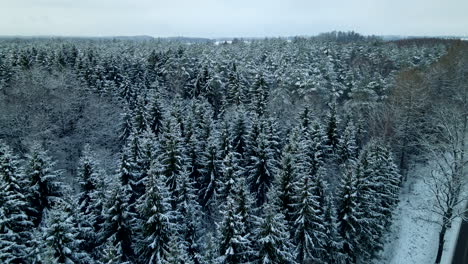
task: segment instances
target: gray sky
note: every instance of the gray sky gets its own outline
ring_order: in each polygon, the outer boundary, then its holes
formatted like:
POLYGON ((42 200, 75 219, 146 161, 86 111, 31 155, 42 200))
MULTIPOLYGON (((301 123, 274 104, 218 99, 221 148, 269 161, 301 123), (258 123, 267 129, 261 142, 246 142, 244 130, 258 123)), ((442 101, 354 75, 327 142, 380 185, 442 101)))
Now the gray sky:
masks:
POLYGON ((311 35, 332 30, 354 30, 363 34, 434 35, 468 35, 468 0, 282 0, 164 0, 5 0, 0 0, 0 35, 55 35, 78 36, 140 35, 163 36, 235 37, 311 35))

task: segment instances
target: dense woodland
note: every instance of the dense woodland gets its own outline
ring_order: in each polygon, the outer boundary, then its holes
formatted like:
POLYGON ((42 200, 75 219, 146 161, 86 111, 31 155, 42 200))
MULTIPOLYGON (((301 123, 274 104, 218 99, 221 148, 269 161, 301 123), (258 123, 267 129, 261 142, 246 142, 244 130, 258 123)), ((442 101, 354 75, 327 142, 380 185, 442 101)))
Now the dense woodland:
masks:
POLYGON ((248 40, 237 39, 230 43, 118 39, 4 39, 0 41, 0 248, 0 263, 342 263, 370 263, 381 249, 402 187, 411 175, 411 168, 434 159, 441 160, 439 174, 445 175, 442 183, 434 178, 435 194, 449 192, 453 196, 440 206, 443 235, 450 225, 465 179, 468 96, 468 43, 455 40, 411 40, 388 42, 354 33, 335 32, 310 38, 248 40))

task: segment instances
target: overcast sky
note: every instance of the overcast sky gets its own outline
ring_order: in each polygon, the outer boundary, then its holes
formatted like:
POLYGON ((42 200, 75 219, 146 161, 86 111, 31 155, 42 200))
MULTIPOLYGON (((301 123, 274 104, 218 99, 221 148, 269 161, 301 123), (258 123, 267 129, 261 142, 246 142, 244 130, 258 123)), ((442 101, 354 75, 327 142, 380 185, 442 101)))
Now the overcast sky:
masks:
POLYGON ((354 30, 363 34, 394 35, 468 35, 468 0, 281 0, 131 0, 0 0, 0 35, 50 35, 83 36, 140 35, 162 36, 236 37, 312 35, 322 32, 334 30, 354 30))

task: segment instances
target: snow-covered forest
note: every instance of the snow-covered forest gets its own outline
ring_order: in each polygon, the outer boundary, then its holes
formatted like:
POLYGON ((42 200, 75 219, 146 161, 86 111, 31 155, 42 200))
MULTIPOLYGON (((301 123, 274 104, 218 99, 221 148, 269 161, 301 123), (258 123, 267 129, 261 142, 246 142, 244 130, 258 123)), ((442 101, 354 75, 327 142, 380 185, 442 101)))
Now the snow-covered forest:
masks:
POLYGON ((441 240, 439 250, 463 199, 468 159, 465 145, 468 127, 468 43, 460 40, 416 39, 384 41, 376 37, 365 37, 353 32, 332 32, 315 37, 277 38, 223 42, 157 39, 58 38, 0 39, 0 263, 227 263, 371 263, 381 251, 403 188, 411 177, 412 168, 435 162, 434 170, 424 177, 437 202, 426 209, 439 214, 441 240))

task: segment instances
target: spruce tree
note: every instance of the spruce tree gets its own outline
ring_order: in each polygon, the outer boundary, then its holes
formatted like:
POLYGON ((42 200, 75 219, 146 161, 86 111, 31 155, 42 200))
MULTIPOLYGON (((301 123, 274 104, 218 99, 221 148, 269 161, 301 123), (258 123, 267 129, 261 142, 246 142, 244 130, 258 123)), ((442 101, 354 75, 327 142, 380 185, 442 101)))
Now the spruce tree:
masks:
POLYGON ((236 110, 232 123, 231 130, 232 131, 231 136, 231 148, 239 154, 241 158, 245 158, 245 153, 247 149, 247 142, 246 144, 247 136, 247 127, 248 121, 247 116, 245 111, 242 107, 236 110))
POLYGON ((163 108, 163 104, 161 99, 161 95, 157 92, 153 97, 148 110, 148 120, 147 120, 149 128, 154 134, 156 136, 157 136, 161 133, 165 112, 163 108))
POLYGON ((104 191, 103 186, 102 172, 100 172, 96 162, 96 158, 89 145, 85 145, 82 156, 79 162, 78 173, 80 187, 80 191, 77 198, 77 206, 76 210, 78 215, 76 218, 79 228, 79 233, 78 237, 84 241, 81 245, 82 249, 89 253, 93 252, 98 242, 98 238, 97 234, 100 230, 100 226, 103 222, 102 215, 104 191))
POLYGON ((180 128, 176 121, 172 118, 168 118, 165 122, 163 131, 160 140, 159 153, 157 159, 159 166, 155 169, 159 169, 158 173, 164 176, 168 188, 174 200, 177 196, 176 192, 177 188, 177 177, 183 170, 187 160, 184 151, 184 147, 180 128))
POLYGON ((25 196, 22 192, 21 186, 25 186, 25 181, 19 171, 16 158, 12 153, 9 147, 0 143, 0 262, 5 263, 27 263, 31 253, 31 240, 33 239, 31 230, 34 225, 26 213, 27 204, 27 200, 25 196))
POLYGON ((25 169, 25 174, 28 179, 27 193, 28 203, 28 207, 27 212, 36 227, 40 224, 43 218, 44 211, 50 210, 57 201, 60 200, 61 192, 62 187, 58 180, 59 175, 58 171, 53 170, 54 163, 45 151, 39 146, 35 145, 32 149, 30 154, 27 157, 27 163, 25 169))
POLYGON ((263 116, 265 112, 268 101, 269 88, 267 83, 263 75, 262 74, 258 74, 255 76, 255 80, 249 92, 250 102, 250 109, 254 112, 259 116, 263 116))
POLYGON ((102 241, 108 241, 113 235, 115 239, 114 246, 120 245, 120 251, 122 255, 122 261, 132 261, 134 256, 133 244, 132 244, 134 229, 135 229, 133 220, 134 216, 130 211, 128 203, 129 195, 124 186, 116 186, 111 192, 108 198, 106 207, 103 214, 104 220, 101 233, 102 235, 102 241))
POLYGON ((260 132, 257 139, 256 143, 253 147, 252 153, 249 157, 249 163, 247 166, 247 178, 251 188, 252 193, 255 195, 256 201, 256 205, 260 206, 267 201, 267 194, 274 180, 276 168, 277 164, 274 158, 274 154, 264 133, 260 132))
POLYGON ((284 216, 289 230, 292 231, 294 226, 295 200, 295 184, 298 179, 298 175, 297 162, 296 160, 297 154, 294 149, 293 143, 290 143, 284 148, 282 157, 275 186, 277 197, 275 197, 275 201, 280 211, 284 216))
POLYGON ((126 261, 124 261, 124 258, 122 252, 122 245, 121 247, 122 242, 116 242, 116 235, 111 235, 113 236, 109 237, 104 245, 102 256, 100 259, 100 263, 107 264, 113 264, 117 263, 126 264, 130 264, 130 262, 126 261))
POLYGON ((201 235, 202 228, 201 207, 198 203, 197 200, 196 190, 194 189, 193 182, 189 175, 188 171, 184 171, 179 178, 178 190, 177 192, 178 196, 176 201, 177 205, 176 219, 177 225, 177 230, 181 241, 190 260, 195 264, 201 263, 201 248, 199 242, 201 235))
POLYGON ((218 188, 218 202, 220 205, 225 203, 229 195, 234 196, 237 192, 237 181, 242 177, 243 172, 239 165, 238 154, 235 152, 229 152, 226 157, 223 161, 222 166, 222 176, 220 184, 218 188))
POLYGON ((296 206, 295 223, 295 231, 293 237, 297 252, 297 261, 300 263, 306 263, 311 262, 318 263, 322 263, 322 257, 324 253, 325 233, 319 200, 320 198, 316 194, 313 177, 305 174, 299 181, 297 187, 295 200, 296 200, 295 208, 296 206))
POLYGON ((326 125, 327 145, 329 146, 332 153, 335 154, 337 150, 337 148, 339 141, 339 134, 338 130, 339 122, 337 115, 337 107, 336 103, 331 103, 329 106, 329 111, 327 114, 326 121, 326 125))
POLYGON ((360 238, 361 232, 359 224, 362 214, 358 203, 357 180, 353 169, 348 168, 342 177, 339 188, 340 193, 339 197, 340 197, 338 211, 339 233, 343 240, 343 252, 346 258, 346 263, 356 263, 356 260, 359 254, 360 238))
POLYGON ((333 200, 329 196, 326 199, 326 205, 324 211, 324 222, 323 224, 325 229, 326 239, 324 247, 325 251, 323 257, 324 263, 335 264, 341 264, 345 263, 346 256, 343 252, 343 240, 339 233, 339 228, 336 216, 336 211, 333 200))
POLYGON ((132 115, 130 114, 128 109, 127 109, 121 114, 122 118, 121 116, 122 119, 120 127, 120 140, 123 142, 125 142, 131 133, 132 133, 133 129, 132 115))
POLYGON ((169 241, 169 247, 168 245, 169 250, 166 255, 164 259, 165 260, 160 262, 162 263, 167 264, 194 264, 194 263, 193 259, 189 255, 188 250, 185 243, 183 243, 183 241, 178 235, 174 234, 175 235, 172 235, 169 241))
POLYGON ((228 197, 225 208, 222 212, 223 216, 222 222, 218 225, 218 241, 219 263, 229 264, 230 263, 243 263, 247 262, 251 251, 251 242, 249 238, 249 234, 245 234, 245 227, 243 221, 242 222, 240 213, 236 212, 236 203, 232 197, 228 197))
POLYGON ((153 170, 146 183, 146 191, 144 196, 142 196, 139 202, 138 210, 141 220, 139 225, 140 237, 137 246, 139 258, 142 263, 152 263, 157 264, 167 262, 167 257, 170 250, 169 244, 171 237, 174 232, 173 222, 175 217, 171 212, 171 196, 162 175, 153 170))
POLYGON ((203 155, 202 163, 205 164, 202 173, 202 179, 200 193, 200 203, 204 210, 210 215, 215 210, 217 194, 216 193, 220 184, 221 172, 221 163, 218 158, 218 153, 216 144, 215 140, 210 138, 206 151, 203 155))
POLYGON ((319 122, 313 122, 309 132, 304 135, 300 140, 298 144, 298 168, 301 172, 303 174, 315 175, 321 166, 322 168, 325 161, 325 157, 328 150, 326 143, 326 135, 319 122))
POLYGON ((63 206, 57 206, 48 212, 48 216, 45 220, 45 226, 42 231, 43 235, 42 241, 43 245, 42 259, 47 263, 82 263, 90 260, 88 255, 80 250, 80 245, 83 241, 78 238, 79 233, 75 226, 74 219, 69 213, 67 213, 63 206))
POLYGON ((228 78, 226 86, 227 91, 226 100, 227 104, 230 105, 238 105, 242 104, 245 100, 245 93, 241 78, 235 62, 233 62, 230 70, 228 74, 228 78))
POLYGON ((260 263, 264 264, 269 263, 295 263, 294 247, 291 243, 290 236, 286 221, 283 214, 276 208, 270 204, 267 204, 263 210, 263 216, 258 221, 257 226, 258 226, 255 232, 255 241, 257 253, 257 259, 256 263, 260 263))
POLYGON ((343 133, 340 137, 339 140, 337 147, 337 154, 340 162, 343 163, 347 162, 350 159, 355 159, 357 158, 358 150, 356 138, 356 129, 352 121, 350 120, 347 124, 343 133))

